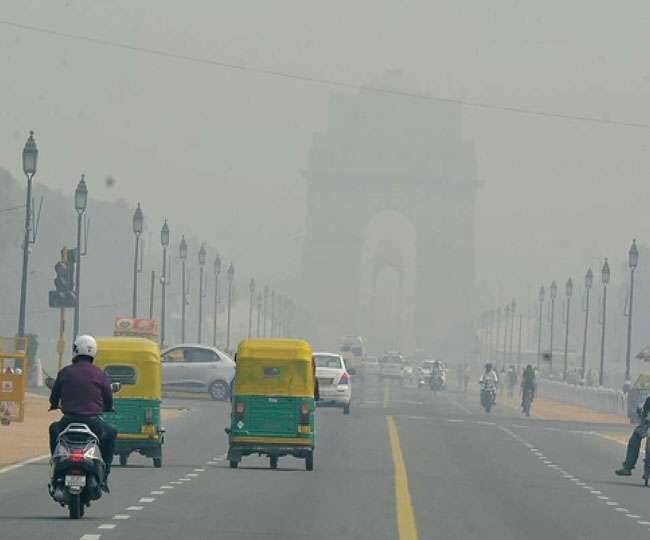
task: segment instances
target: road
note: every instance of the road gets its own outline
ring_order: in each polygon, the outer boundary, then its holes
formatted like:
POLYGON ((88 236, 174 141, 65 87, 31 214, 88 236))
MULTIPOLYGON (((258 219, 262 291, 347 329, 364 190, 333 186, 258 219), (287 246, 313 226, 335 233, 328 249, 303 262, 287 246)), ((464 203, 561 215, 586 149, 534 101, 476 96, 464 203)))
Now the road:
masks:
POLYGON ((380 381, 354 384, 356 402, 350 417, 330 408, 317 410, 317 447, 314 472, 305 472, 303 461, 281 458, 278 471, 269 470, 267 459, 246 457, 239 469, 230 470, 224 460, 229 405, 202 400, 168 400, 167 405, 188 409, 169 423, 164 469, 154 470, 145 459, 133 458, 127 468, 114 467, 111 493, 89 509, 83 520, 73 521, 48 497, 46 487, 48 468, 43 461, 0 474, 0 538, 4 540, 47 539, 83 540, 206 539, 330 539, 334 538, 403 539, 575 539, 647 538, 650 534, 650 489, 641 488, 639 476, 624 480, 613 476, 613 469, 620 464, 625 449, 607 435, 627 427, 521 418, 517 411, 501 403, 490 416, 480 409, 476 390, 467 395, 452 390, 433 396, 431 392, 380 381))

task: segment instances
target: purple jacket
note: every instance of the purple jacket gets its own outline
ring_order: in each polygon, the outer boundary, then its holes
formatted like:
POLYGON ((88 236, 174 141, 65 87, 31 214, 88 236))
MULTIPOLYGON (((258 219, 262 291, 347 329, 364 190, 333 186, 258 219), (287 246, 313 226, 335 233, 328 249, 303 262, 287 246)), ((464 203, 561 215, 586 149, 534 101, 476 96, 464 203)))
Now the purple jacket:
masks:
POLYGON ((64 415, 88 417, 93 416, 98 416, 105 412, 111 411, 113 407, 113 397, 109 379, 102 370, 95 366, 89 361, 80 359, 61 370, 58 374, 51 392, 50 403, 55 408, 60 407, 64 415))

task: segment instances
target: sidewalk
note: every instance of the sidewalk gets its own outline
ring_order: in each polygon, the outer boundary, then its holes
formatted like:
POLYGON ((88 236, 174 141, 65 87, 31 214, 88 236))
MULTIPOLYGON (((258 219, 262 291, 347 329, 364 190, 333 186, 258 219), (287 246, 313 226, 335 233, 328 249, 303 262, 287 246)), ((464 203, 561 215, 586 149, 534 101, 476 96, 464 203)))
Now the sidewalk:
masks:
MULTIPOLYGON (((28 393, 25 406, 25 421, 21 423, 13 422, 7 426, 0 425, 0 467, 14 464, 29 459, 49 454, 48 428, 51 422, 58 420, 61 416, 60 410, 48 412, 49 405, 47 396, 28 393)), ((182 414, 182 409, 163 409, 161 411, 163 422, 182 414)))

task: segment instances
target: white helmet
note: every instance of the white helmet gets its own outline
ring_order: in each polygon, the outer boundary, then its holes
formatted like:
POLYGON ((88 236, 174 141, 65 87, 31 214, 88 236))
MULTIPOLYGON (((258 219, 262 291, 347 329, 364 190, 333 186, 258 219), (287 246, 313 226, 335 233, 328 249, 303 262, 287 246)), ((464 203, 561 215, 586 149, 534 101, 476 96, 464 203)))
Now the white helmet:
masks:
POLYGON ((73 353, 75 357, 80 356, 87 356, 93 359, 95 358, 97 351, 97 345, 96 341, 92 336, 88 335, 82 335, 77 337, 74 343, 73 348, 73 353))

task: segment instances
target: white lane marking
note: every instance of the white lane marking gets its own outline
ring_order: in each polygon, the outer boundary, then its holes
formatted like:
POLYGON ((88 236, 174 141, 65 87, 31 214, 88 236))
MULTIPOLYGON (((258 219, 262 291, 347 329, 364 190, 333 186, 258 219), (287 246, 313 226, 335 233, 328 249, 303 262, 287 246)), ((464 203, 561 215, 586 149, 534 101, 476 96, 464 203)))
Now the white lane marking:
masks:
POLYGON ((447 419, 447 422, 450 423, 461 423, 465 422, 464 420, 460 419, 447 419))
POLYGON ((179 481, 170 481, 170 484, 176 485, 180 485, 183 483, 179 481))
POLYGON ((496 423, 495 422, 485 421, 476 421, 475 423, 479 425, 492 426, 496 425, 496 423))
POLYGON ((628 509, 620 507, 618 507, 614 510, 621 512, 628 513, 630 512, 628 509))
POLYGON ((191 478, 195 478, 199 476, 197 473, 189 473, 188 472, 187 477, 191 478))
POLYGON ((131 511, 139 511, 143 509, 143 507, 141 506, 130 506, 126 508, 126 510, 131 511))
POLYGON ((650 525, 650 521, 638 521, 638 524, 648 526, 646 525, 650 525))
POLYGON ((192 470, 195 472, 204 472, 207 470, 203 468, 196 468, 192 470))
POLYGON ((127 514, 117 514, 113 516, 113 519, 118 520, 126 520, 130 519, 131 516, 127 514))
POLYGON ((605 501, 610 499, 609 498, 609 497, 601 495, 597 497, 599 498, 598 499, 605 501))
POLYGON ((141 497, 138 502, 143 503, 150 503, 155 501, 156 499, 152 497, 141 497))
POLYGON ((633 519, 638 519, 641 517, 638 515, 636 515, 628 513, 627 515, 626 513, 626 517, 633 519))
POLYGON ((86 534, 82 536, 81 535, 80 540, 98 540, 102 537, 101 536, 100 534, 86 534))
POLYGON ((38 462, 46 459, 50 457, 48 454, 43 455, 21 461, 17 463, 10 465, 0 469, 0 475, 20 468, 26 465, 38 462))
POLYGON ((113 529, 118 525, 114 524, 102 524, 98 526, 98 529, 107 530, 111 530, 113 529))
POLYGON ((162 495, 166 492, 158 490, 155 490, 150 492, 151 495, 162 495))
POLYGON ((601 491, 597 490, 594 490, 590 491, 590 494, 599 495, 603 494, 602 493, 601 491))
POLYGON ((610 506, 618 506, 618 503, 613 501, 607 501, 606 504, 610 506))
POLYGON ((161 488, 159 489, 165 490, 169 490, 174 489, 174 487, 170 485, 164 485, 159 487, 161 488))

